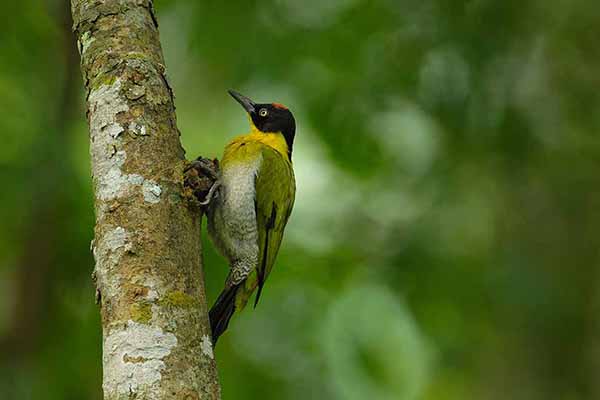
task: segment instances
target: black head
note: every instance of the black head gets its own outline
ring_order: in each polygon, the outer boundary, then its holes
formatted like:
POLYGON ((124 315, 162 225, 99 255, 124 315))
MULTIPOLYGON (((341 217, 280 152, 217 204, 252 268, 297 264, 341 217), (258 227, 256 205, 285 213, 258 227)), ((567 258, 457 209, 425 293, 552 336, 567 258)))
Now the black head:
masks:
POLYGON ((247 97, 229 89, 229 94, 237 101, 238 101, 247 112, 251 118, 253 123, 259 131, 266 133, 281 132, 285 139, 288 147, 289 156, 291 157, 295 132, 295 120, 291 112, 284 106, 278 103, 269 103, 259 104, 255 103, 247 97))

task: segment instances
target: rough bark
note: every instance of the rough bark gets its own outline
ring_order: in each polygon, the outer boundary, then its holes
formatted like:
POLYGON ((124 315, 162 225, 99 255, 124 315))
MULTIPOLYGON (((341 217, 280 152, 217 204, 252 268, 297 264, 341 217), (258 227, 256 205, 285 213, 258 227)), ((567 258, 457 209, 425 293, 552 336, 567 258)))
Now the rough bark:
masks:
POLYGON ((101 310, 103 333, 103 383, 104 399, 218 399, 220 394, 210 335, 201 263, 200 214, 188 205, 183 189, 183 170, 186 164, 177 129, 172 92, 167 81, 156 21, 150 0, 71 0, 74 28, 81 57, 81 68, 87 92, 87 104, 96 216, 95 238, 92 246, 96 262, 94 273, 101 310))

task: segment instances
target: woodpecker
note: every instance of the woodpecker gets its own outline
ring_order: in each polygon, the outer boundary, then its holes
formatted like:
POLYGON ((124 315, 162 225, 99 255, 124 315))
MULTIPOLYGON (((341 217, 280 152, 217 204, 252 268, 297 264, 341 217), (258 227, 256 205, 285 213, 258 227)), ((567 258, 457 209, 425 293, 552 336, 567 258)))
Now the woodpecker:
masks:
POLYGON ((230 271, 223 289, 209 313, 213 346, 226 329, 233 314, 245 307, 252 294, 256 291, 254 308, 258 302, 264 285, 273 267, 294 202, 296 187, 291 158, 295 133, 295 119, 288 108, 278 103, 258 104, 241 94, 229 89, 229 94, 244 108, 249 118, 250 132, 235 138, 226 146, 220 162, 220 169, 215 196, 211 200, 207 211, 209 236, 217 249, 229 261, 230 271))

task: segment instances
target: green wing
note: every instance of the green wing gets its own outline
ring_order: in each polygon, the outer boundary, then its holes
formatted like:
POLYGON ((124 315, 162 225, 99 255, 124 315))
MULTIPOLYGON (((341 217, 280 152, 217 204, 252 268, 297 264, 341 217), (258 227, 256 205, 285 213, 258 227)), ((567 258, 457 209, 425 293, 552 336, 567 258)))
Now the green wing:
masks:
POLYGON ((295 181, 291 163, 287 157, 267 146, 262 144, 262 162, 256 177, 255 190, 256 188, 255 207, 258 230, 259 260, 255 274, 248 279, 245 286, 248 298, 258 285, 258 290, 255 300, 254 307, 258 302, 263 286, 272 269, 281 243, 285 227, 291 213, 295 196, 295 181))

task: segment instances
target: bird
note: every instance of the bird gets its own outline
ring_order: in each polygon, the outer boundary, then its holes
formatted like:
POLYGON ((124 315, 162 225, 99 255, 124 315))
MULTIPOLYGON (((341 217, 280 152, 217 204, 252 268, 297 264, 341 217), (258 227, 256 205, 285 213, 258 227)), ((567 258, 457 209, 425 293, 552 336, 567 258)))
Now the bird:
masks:
POLYGON ((295 200, 296 186, 292 160, 292 154, 296 125, 292 112, 280 103, 256 103, 247 97, 233 90, 227 91, 246 111, 250 124, 250 132, 236 137, 227 144, 219 164, 218 178, 215 184, 217 188, 207 210, 208 234, 219 253, 228 261, 230 270, 223 289, 209 312, 213 347, 226 330, 233 315, 244 308, 255 291, 254 308, 258 303, 265 283, 274 265, 295 200))

